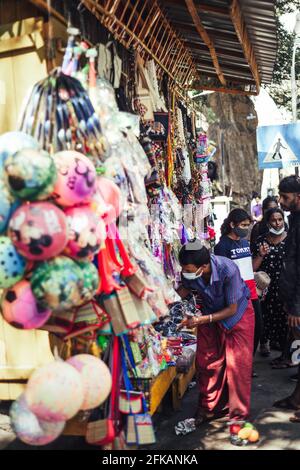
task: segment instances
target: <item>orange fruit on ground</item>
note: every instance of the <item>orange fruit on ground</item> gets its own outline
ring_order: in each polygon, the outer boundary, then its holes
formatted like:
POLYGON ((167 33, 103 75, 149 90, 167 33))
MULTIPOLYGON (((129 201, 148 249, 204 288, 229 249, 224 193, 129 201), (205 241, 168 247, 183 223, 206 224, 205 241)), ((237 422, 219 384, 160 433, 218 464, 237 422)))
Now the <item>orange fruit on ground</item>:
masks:
POLYGON ((242 428, 238 433, 238 437, 244 440, 244 439, 248 439, 253 430, 249 428, 242 428))
POLYGON ((252 428, 251 433, 248 438, 248 441, 253 443, 258 441, 260 436, 259 435, 258 431, 254 429, 253 430, 252 428))

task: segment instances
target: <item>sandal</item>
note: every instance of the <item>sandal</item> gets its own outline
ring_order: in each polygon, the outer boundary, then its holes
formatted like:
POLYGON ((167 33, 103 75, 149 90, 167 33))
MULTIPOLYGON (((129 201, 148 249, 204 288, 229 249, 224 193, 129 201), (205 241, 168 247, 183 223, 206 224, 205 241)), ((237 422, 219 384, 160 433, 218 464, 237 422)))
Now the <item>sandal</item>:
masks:
POLYGON ((295 423, 300 423, 300 412, 298 411, 299 412, 295 412, 294 416, 289 419, 290 422, 295 423))
POLYGON ((282 409, 300 411, 300 405, 298 406, 293 403, 291 397, 287 397, 285 398, 277 401, 271 406, 276 407, 282 409))
POLYGON ((260 345, 260 350, 259 352, 262 357, 269 357, 270 355, 270 351, 268 343, 264 343, 260 345))
POLYGON ((225 410, 218 413, 200 413, 196 413, 195 418, 195 426, 198 427, 205 423, 207 423, 211 421, 219 419, 227 415, 228 414, 228 410, 225 410))
POLYGON ((297 366, 297 364, 294 364, 288 361, 284 361, 275 363, 272 365, 272 369, 283 369, 292 368, 297 366))

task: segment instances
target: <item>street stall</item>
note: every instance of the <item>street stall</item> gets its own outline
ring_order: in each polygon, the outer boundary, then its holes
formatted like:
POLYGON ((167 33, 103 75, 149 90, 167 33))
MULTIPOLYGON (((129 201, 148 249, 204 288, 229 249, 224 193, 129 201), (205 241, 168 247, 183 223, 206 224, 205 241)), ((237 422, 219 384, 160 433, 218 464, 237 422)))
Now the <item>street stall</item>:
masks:
MULTIPOLYGON (((187 92, 191 89, 215 89, 222 92, 255 94, 259 91, 260 78, 255 57, 238 2, 233 1, 226 12, 243 65, 232 67, 233 78, 222 72, 218 57, 227 54, 216 49, 198 14, 193 2, 112 0, 71 2, 28 1, 31 18, 27 17, 19 1, 11 2, 6 24, 0 28, 0 67, 4 67, 6 85, 12 80, 15 84, 3 106, 14 103, 14 114, 1 122, 0 151, 1 214, 0 225, 0 287, 2 291, 0 330, 1 360, 0 399, 16 399, 9 413, 18 438, 29 445, 45 445, 63 434, 84 435, 89 444, 115 448, 155 443, 152 418, 170 389, 175 410, 195 373, 196 331, 177 331, 184 316, 197 314, 199 306, 194 298, 182 302, 176 291, 181 277, 177 254, 182 244, 197 236, 210 248, 216 235, 209 224, 211 189, 208 166, 217 148, 196 126, 197 107, 187 92), (219 86, 211 73, 201 71, 201 61, 195 52, 199 47, 209 51, 219 86), (19 65, 23 56, 33 72, 27 74, 22 91, 17 86, 19 65), (180 32, 186 28, 184 14, 193 27, 185 39, 180 32), (189 47, 186 39, 196 43, 189 47)), ((203 6, 206 20, 219 14, 223 8, 203 6)))

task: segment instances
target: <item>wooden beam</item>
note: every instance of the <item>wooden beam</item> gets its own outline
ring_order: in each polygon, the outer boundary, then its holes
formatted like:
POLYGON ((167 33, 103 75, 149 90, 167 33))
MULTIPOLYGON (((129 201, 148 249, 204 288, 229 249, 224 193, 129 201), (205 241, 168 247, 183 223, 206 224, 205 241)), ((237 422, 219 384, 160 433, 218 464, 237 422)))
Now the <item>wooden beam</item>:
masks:
POLYGON ((259 92, 261 80, 259 71, 253 47, 250 40, 246 26, 238 0, 231 0, 230 11, 230 16, 240 43, 243 49, 245 57, 249 65, 254 79, 257 87, 257 92, 259 92))
POLYGON ((189 88, 190 90, 201 91, 206 90, 211 91, 236 95, 249 96, 255 96, 259 93, 256 91, 247 91, 243 90, 226 88, 220 87, 221 88, 216 87, 204 86, 192 86, 189 88))
POLYGON ((47 4, 47 0, 29 0, 30 2, 31 3, 45 12, 51 15, 58 20, 64 24, 67 25, 67 22, 65 18, 52 7, 51 6, 47 4))
POLYGON ((199 34, 209 49, 216 72, 220 81, 222 85, 226 86, 226 80, 220 67, 215 48, 213 43, 210 37, 206 31, 201 21, 196 8, 193 0, 185 0, 186 5, 193 20, 195 26, 199 34))
MULTIPOLYGON (((244 59, 244 55, 242 51, 241 52, 233 50, 223 48, 215 47, 218 56, 232 57, 242 59, 244 59)), ((190 40, 185 43, 187 47, 192 50, 198 50, 204 52, 208 51, 206 52, 210 53, 206 45, 194 42, 190 42, 192 41, 190 40)))
MULTIPOLYGON (((224 8, 216 6, 209 5, 209 4, 197 1, 195 1, 195 7, 201 11, 211 13, 209 12, 216 14, 224 16, 229 16, 229 12, 228 8, 224 8)), ((183 1, 181 0, 164 0, 164 3, 168 4, 173 5, 183 6, 183 1)))

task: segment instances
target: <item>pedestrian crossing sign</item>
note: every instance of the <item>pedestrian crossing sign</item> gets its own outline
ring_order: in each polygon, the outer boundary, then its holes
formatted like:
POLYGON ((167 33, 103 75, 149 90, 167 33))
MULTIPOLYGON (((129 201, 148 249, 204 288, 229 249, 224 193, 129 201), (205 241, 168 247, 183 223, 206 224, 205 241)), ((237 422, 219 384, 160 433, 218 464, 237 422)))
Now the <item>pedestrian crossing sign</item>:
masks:
POLYGON ((260 169, 273 168, 286 168, 292 166, 300 165, 300 124, 293 124, 257 127, 257 142, 259 167, 260 169))

